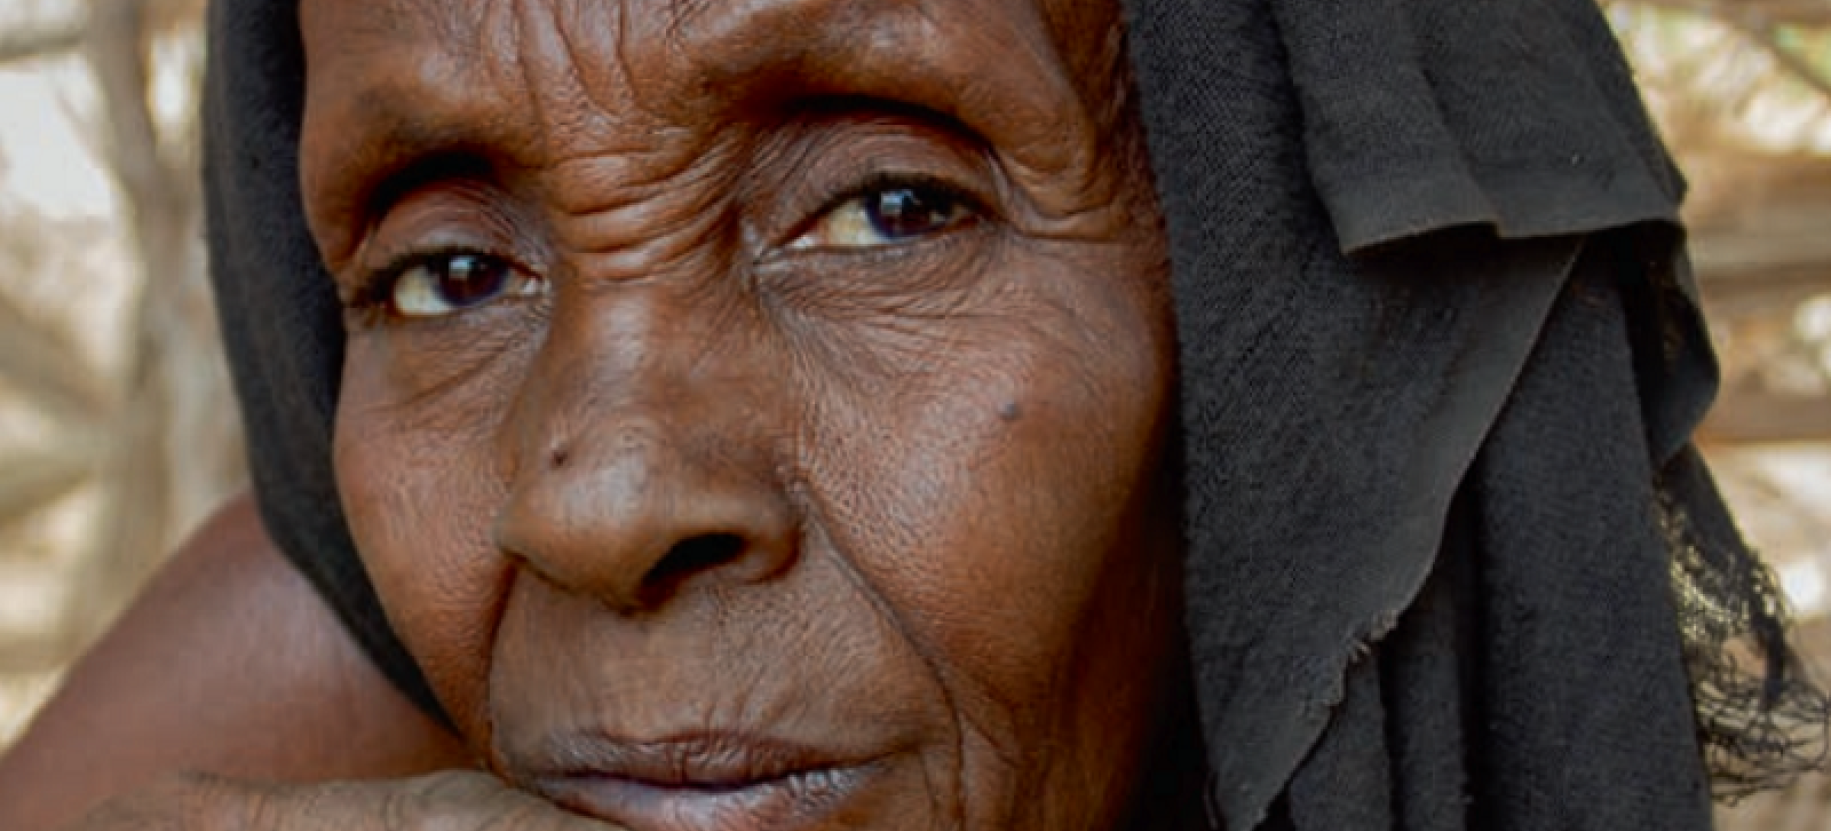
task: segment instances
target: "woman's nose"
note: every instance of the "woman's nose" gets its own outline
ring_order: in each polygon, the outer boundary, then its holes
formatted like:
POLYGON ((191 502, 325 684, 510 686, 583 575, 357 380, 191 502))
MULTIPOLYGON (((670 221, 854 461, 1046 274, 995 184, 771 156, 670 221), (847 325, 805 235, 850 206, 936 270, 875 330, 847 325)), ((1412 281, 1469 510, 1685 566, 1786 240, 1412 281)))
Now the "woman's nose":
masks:
POLYGON ((555 441, 534 458, 523 458, 495 527, 497 546, 547 581, 567 591, 594 597, 621 611, 636 614, 657 609, 683 593, 766 580, 785 569, 796 556, 794 524, 786 499, 773 482, 760 479, 754 470, 730 464, 727 454, 691 453, 690 445, 705 446, 704 437, 689 442, 653 418, 612 418, 572 437, 555 441))

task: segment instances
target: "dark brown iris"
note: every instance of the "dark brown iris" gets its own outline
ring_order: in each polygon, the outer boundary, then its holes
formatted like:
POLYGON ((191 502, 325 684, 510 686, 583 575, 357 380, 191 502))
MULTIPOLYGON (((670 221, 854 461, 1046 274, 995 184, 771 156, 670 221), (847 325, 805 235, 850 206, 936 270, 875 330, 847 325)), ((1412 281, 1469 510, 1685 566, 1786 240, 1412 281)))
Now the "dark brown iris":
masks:
POLYGON ((873 229, 888 240, 897 241, 912 239, 942 230, 952 222, 958 210, 957 200, 950 195, 933 190, 911 187, 896 187, 879 191, 867 198, 865 208, 867 217, 873 229))
POLYGON ((433 259, 424 266, 431 272, 435 294, 440 300, 456 308, 469 307, 494 299, 506 289, 511 276, 511 269, 507 264, 495 258, 473 254, 457 254, 433 259))

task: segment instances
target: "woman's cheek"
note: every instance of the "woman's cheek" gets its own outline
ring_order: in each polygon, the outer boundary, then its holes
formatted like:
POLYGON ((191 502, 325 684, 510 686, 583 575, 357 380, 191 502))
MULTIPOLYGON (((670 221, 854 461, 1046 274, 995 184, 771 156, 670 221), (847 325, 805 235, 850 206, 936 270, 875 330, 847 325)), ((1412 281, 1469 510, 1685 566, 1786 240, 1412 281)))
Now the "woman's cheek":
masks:
MULTIPOLYGON (((1126 302, 1069 310, 1065 300, 1043 296, 993 314, 933 323, 928 338, 946 348, 903 350, 924 357, 921 370, 862 384, 855 378, 808 387, 832 391, 807 429, 811 492, 818 521, 938 673, 960 718, 994 756, 1022 757, 1022 747, 1071 746, 1077 738, 1060 731, 1078 722, 1080 699, 1062 681, 1073 678, 1136 678, 1148 672, 1139 655, 1085 654, 1085 635, 1091 620, 1129 620, 1136 629, 1165 602, 1148 589, 1143 559, 1155 555, 1173 563, 1174 551, 1138 551, 1151 519, 1134 510, 1154 482, 1171 369, 1158 343, 1135 333, 1164 330, 1153 307, 1126 302)), ((895 373, 899 361, 882 354, 832 369, 836 375, 871 365, 895 373)))
POLYGON ((457 379, 439 373, 434 384, 425 382, 427 367, 413 368, 424 356, 404 357, 398 332, 354 335, 349 342, 335 431, 335 466, 339 490, 356 545, 393 628, 417 660, 442 703, 473 748, 487 747, 486 684, 492 640, 511 571, 492 541, 491 525, 505 492, 493 435, 513 390, 505 387, 508 373, 486 364, 457 379))

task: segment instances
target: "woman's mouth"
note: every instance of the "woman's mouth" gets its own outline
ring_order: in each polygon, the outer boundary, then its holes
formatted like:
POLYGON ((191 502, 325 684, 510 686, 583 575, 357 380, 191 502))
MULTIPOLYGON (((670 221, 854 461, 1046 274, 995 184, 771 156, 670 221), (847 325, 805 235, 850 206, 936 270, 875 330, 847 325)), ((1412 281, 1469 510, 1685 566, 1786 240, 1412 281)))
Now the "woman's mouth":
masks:
POLYGON ((845 762, 797 745, 733 734, 711 734, 659 741, 636 742, 592 737, 568 742, 552 772, 536 773, 526 784, 558 804, 637 831, 786 831, 814 827, 862 789, 880 766, 871 762, 845 762))

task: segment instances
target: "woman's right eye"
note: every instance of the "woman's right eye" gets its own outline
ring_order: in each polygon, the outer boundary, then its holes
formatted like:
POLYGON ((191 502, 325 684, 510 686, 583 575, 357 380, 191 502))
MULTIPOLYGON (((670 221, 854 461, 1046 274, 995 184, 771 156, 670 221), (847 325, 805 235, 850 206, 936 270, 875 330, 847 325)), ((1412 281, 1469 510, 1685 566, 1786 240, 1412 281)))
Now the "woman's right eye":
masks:
POLYGON ((548 290, 546 280, 525 273, 504 259, 478 253, 445 253, 412 256, 403 264, 387 270, 392 276, 385 288, 385 300, 391 311, 403 318, 414 319, 442 317, 506 298, 540 296, 548 290))

